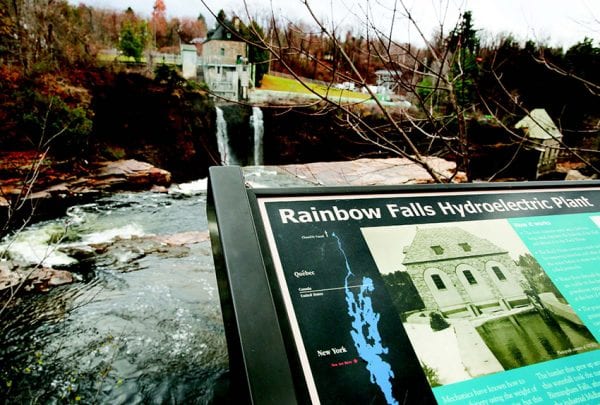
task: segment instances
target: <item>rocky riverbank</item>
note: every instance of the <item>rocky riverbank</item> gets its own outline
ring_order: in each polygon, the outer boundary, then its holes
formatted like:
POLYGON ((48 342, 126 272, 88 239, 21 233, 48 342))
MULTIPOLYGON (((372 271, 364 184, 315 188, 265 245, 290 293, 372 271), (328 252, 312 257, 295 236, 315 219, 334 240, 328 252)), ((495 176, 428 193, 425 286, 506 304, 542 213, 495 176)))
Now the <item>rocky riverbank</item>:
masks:
MULTIPOLYGON (((65 163, 52 162, 33 152, 3 153, 0 159, 2 183, 0 187, 0 212, 2 216, 0 224, 5 232, 17 226, 26 219, 47 217, 64 215, 68 207, 74 204, 91 200, 105 193, 148 190, 166 192, 171 182, 171 175, 168 171, 157 168, 147 163, 134 160, 125 160, 98 162, 91 163, 86 167, 79 166, 74 168, 65 163)), ((38 262, 30 262, 19 260, 6 260, 7 252, 0 248, 0 259, 4 256, 5 261, 0 262, 0 292, 12 293, 16 289, 27 291, 47 291, 49 288, 73 282, 75 277, 68 271, 45 266, 43 258, 38 262)))
MULTIPOLYGON (((48 163, 33 154, 20 159, 12 159, 12 180, 3 182, 2 191, 4 198, 0 203, 6 207, 24 196, 28 197, 28 204, 48 213, 47 206, 61 207, 54 215, 59 218, 67 213, 67 223, 30 234, 25 231, 0 247, 4 257, 0 271, 0 291, 11 294, 17 287, 21 291, 46 291, 50 288, 84 279, 86 270, 99 266, 108 266, 118 271, 133 271, 142 259, 150 255, 172 258, 186 257, 189 246, 208 241, 207 232, 183 232, 158 236, 133 229, 122 230, 119 236, 103 235, 102 240, 81 240, 70 221, 77 227, 77 214, 67 208, 78 203, 96 199, 103 195, 126 191, 185 192, 185 184, 167 189, 171 182, 170 173, 146 163, 133 160, 91 163, 85 167, 77 167, 71 173, 61 169, 60 165, 48 163), (17 175, 26 178, 27 170, 35 163, 35 159, 41 162, 34 187, 27 191, 17 175)), ((427 183, 432 181, 431 176, 423 169, 407 159, 361 159, 356 161, 317 163, 298 165, 251 167, 243 168, 250 187, 270 186, 365 185, 427 183)), ((439 174, 457 181, 466 181, 464 174, 456 172, 456 164, 437 158, 430 158, 429 163, 439 174)), ((205 253, 210 259, 210 250, 205 253)))
POLYGON ((31 151, 4 153, 0 154, 0 225, 5 231, 31 217, 42 218, 62 215, 67 207, 78 203, 88 201, 104 193, 147 190, 166 191, 171 182, 170 172, 133 159, 126 160, 91 162, 86 165, 48 159, 43 155, 31 151))

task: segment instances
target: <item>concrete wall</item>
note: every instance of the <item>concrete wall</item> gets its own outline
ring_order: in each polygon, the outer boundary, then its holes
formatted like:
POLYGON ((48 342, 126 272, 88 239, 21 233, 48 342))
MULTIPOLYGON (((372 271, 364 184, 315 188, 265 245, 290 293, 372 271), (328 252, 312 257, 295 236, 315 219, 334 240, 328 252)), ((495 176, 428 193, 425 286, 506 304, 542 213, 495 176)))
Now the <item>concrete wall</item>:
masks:
POLYGON ((182 69, 182 76, 186 79, 195 78, 197 75, 197 63, 198 57, 196 51, 196 47, 193 45, 182 45, 181 49, 182 69))

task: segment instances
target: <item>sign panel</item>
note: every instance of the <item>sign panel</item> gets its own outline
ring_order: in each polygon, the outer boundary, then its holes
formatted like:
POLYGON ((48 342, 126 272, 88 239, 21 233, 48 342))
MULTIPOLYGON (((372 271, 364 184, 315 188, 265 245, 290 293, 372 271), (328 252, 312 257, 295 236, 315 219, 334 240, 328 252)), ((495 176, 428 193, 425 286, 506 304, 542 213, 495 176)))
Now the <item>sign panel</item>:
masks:
POLYGON ((466 191, 306 196, 273 196, 256 194, 259 217, 257 222, 264 230, 273 264, 274 284, 279 290, 310 399, 313 403, 467 403, 476 404, 511 403, 561 403, 598 402, 600 393, 600 187, 573 188, 466 191))

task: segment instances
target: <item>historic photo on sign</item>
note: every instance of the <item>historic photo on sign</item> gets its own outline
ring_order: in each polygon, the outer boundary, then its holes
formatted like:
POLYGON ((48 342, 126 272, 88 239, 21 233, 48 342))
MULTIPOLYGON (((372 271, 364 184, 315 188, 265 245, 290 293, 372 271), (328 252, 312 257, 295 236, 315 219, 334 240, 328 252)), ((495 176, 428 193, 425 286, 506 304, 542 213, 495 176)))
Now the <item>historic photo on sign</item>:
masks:
POLYGON ((363 234, 430 384, 435 387, 596 349, 600 347, 598 343, 537 261, 530 253, 506 219, 479 221, 362 228, 363 234))

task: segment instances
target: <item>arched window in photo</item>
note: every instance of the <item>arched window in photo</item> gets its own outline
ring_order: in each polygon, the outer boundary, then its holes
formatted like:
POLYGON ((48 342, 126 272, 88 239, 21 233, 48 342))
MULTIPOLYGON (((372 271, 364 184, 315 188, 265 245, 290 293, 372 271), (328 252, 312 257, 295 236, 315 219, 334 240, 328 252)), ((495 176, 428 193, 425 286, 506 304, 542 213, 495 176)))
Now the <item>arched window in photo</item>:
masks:
POLYGON ((434 284, 438 290, 444 290, 447 288, 444 283, 444 282, 440 276, 439 274, 432 274, 431 276, 432 282, 433 280, 434 284))
POLYGON ((474 276, 471 270, 463 270, 463 274, 470 285, 476 285, 477 283, 477 281, 474 276))
POLYGON ((506 277, 500 268, 499 266, 494 265, 490 267, 498 280, 502 281, 506 281, 506 277))

